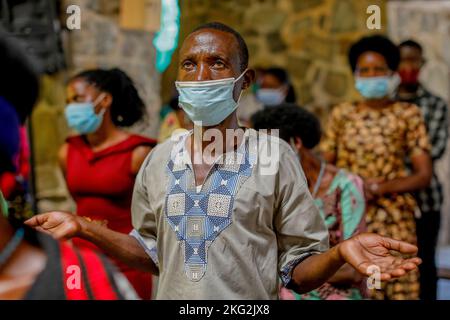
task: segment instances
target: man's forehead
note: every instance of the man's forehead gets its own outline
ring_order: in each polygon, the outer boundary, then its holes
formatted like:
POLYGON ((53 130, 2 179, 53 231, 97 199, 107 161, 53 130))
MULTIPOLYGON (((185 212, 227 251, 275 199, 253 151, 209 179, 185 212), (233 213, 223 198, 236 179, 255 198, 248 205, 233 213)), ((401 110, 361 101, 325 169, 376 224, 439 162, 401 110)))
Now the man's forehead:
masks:
POLYGON ((239 59, 239 54, 236 39, 231 33, 213 29, 202 29, 190 34, 185 40, 181 49, 181 56, 205 53, 210 54, 223 56, 229 59, 239 59))

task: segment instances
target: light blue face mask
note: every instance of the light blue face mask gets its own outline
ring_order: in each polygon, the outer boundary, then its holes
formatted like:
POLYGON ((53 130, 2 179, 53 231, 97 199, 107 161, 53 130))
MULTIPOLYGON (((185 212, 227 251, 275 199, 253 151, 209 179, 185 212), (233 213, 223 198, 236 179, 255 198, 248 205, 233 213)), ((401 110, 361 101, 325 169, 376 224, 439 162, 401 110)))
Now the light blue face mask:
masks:
POLYGON ((382 76, 378 77, 355 77, 355 86, 362 96, 367 99, 379 99, 389 95, 391 93, 392 81, 392 76, 382 76))
POLYGON ((103 99, 105 95, 103 94, 97 98, 95 102, 91 102, 75 103, 68 104, 65 110, 65 116, 69 127, 75 130, 81 134, 89 134, 95 132, 100 126, 103 120, 103 116, 106 110, 107 109, 102 109, 99 114, 95 114, 95 106, 103 99))
POLYGON ((256 93, 256 97, 263 105, 268 106, 274 106, 279 105, 284 102, 285 98, 285 96, 284 92, 280 89, 274 89, 262 88, 264 89, 259 89, 256 93))
POLYGON ((235 111, 239 103, 242 91, 237 102, 234 99, 233 92, 236 84, 243 76, 247 70, 246 70, 236 79, 230 78, 208 81, 176 81, 175 84, 179 94, 179 104, 193 122, 202 126, 214 126, 219 124, 235 111))

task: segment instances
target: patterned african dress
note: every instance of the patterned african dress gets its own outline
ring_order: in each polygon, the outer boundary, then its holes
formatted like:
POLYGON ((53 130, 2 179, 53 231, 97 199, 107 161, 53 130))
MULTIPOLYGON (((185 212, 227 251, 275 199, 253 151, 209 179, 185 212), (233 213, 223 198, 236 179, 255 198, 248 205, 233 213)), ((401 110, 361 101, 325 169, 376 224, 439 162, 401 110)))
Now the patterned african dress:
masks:
MULTIPOLYGON (((321 147, 322 151, 335 153, 336 157, 336 166, 347 169, 365 179, 370 178, 381 178, 388 180, 405 177, 408 175, 404 159, 414 157, 430 150, 426 129, 420 110, 416 105, 406 103, 396 102, 388 106, 377 110, 359 105, 348 103, 340 104, 332 111, 321 147)), ((414 215, 419 209, 413 197, 408 193, 383 195, 368 202, 366 214, 367 231, 411 243, 416 243, 416 235, 414 215)), ((417 299, 419 291, 418 272, 411 272, 403 277, 383 284, 381 290, 374 290, 370 292, 372 297, 378 299, 417 299)))
MULTIPOLYGON (((364 216, 366 203, 364 198, 363 183, 362 179, 341 169, 336 174, 327 192, 321 197, 315 199, 315 203, 324 219, 329 232, 329 238, 331 247, 357 234, 365 231, 365 221, 364 216)), ((281 300, 362 300, 364 295, 358 284, 338 287, 326 282, 321 287, 306 294, 301 295, 282 287, 280 293, 281 300)))

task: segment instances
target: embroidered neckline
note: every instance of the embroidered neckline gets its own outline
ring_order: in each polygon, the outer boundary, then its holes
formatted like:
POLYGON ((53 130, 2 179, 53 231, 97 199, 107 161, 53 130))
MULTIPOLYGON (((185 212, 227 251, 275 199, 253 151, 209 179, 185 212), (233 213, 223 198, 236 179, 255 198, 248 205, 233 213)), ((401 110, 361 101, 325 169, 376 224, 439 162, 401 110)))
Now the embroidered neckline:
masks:
POLYGON ((164 211, 166 220, 177 237, 184 254, 185 274, 190 281, 196 282, 201 280, 206 272, 208 260, 208 251, 211 245, 220 234, 231 225, 235 197, 240 188, 252 174, 256 156, 249 148, 249 135, 246 131, 242 144, 236 150, 225 153, 218 160, 224 155, 226 160, 221 163, 215 163, 202 188, 198 193, 195 183, 195 178, 190 166, 190 158, 185 149, 185 143, 189 134, 182 135, 174 146, 167 168, 167 173, 169 177, 169 182, 164 211))

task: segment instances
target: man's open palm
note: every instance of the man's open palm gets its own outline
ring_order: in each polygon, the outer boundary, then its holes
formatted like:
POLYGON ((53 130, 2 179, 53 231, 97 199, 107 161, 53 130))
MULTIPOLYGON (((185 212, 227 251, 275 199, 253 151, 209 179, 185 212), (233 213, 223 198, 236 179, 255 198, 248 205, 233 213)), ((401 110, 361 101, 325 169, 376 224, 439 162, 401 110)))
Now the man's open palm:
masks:
POLYGON ((401 241, 399 241, 369 233, 365 233, 356 236, 353 238, 343 242, 340 247, 341 256, 351 265, 362 274, 369 276, 371 275, 371 267, 375 265, 380 268, 381 276, 381 280, 384 281, 394 278, 403 276, 409 271, 415 270, 422 260, 416 257, 407 259, 403 258, 399 255, 393 255, 393 251, 405 255, 415 255, 418 249, 414 245, 401 241))

